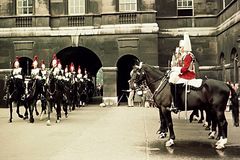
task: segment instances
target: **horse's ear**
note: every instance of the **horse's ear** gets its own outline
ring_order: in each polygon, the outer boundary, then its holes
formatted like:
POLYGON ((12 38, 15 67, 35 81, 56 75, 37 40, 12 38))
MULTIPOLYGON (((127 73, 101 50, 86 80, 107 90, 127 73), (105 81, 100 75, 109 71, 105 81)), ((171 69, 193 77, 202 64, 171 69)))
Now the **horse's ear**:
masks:
POLYGON ((143 62, 140 62, 139 67, 138 65, 134 65, 134 68, 139 69, 143 68, 142 67, 143 62))

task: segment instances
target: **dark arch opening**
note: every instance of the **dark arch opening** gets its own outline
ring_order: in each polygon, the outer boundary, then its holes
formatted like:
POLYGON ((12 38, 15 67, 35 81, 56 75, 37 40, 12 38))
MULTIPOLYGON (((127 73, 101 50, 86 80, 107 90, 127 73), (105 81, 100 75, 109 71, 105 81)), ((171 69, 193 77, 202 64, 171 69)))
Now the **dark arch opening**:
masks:
MULTIPOLYGON (((225 63, 225 59, 223 51, 222 53, 221 51, 219 59, 219 63, 221 66, 225 63)), ((218 79, 224 81, 225 77, 222 71, 218 71, 218 79)))
MULTIPOLYGON (((129 87, 128 81, 130 78, 130 72, 132 69, 132 68, 136 63, 136 62, 140 60, 135 56, 131 55, 124 55, 118 60, 117 65, 118 72, 117 75, 117 92, 118 100, 123 93, 122 90, 126 90, 130 88, 129 87)), ((121 102, 126 102, 128 98, 124 97, 121 100, 121 102)))
POLYGON ((102 97, 100 96, 96 96, 96 79, 97 73, 102 66, 102 64, 100 60, 96 54, 90 50, 84 47, 79 46, 81 47, 69 47, 65 48, 56 54, 57 58, 60 59, 63 69, 68 65, 68 68, 70 64, 73 63, 75 68, 75 71, 77 71, 79 64, 81 69, 82 74, 84 74, 84 70, 86 69, 89 77, 92 81, 94 89, 94 91, 89 98, 89 103, 101 103, 102 99, 102 97))
POLYGON ((31 74, 32 64, 33 60, 27 57, 20 57, 19 60, 20 68, 21 66, 24 75, 29 76, 31 74))
POLYGON ((238 55, 236 48, 233 48, 231 52, 230 59, 230 63, 234 64, 233 65, 233 68, 231 68, 230 73, 230 81, 234 83, 237 83, 238 81, 238 73, 237 69, 238 55))
POLYGON ((60 59, 62 65, 64 69, 67 64, 69 66, 73 61, 75 68, 75 70, 77 70, 78 66, 79 64, 83 73, 85 67, 90 75, 91 76, 96 77, 96 75, 98 71, 102 66, 102 64, 100 60, 96 54, 90 50, 84 47, 70 47, 66 48, 57 53, 57 58, 60 59))

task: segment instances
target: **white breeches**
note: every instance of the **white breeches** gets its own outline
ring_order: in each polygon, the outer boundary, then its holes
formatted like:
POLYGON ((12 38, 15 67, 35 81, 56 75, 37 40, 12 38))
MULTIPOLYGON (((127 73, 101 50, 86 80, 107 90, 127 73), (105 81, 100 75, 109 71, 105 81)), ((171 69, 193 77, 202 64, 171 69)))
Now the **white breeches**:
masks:
POLYGON ((171 83, 176 84, 180 78, 179 76, 181 67, 172 67, 170 72, 169 83, 171 83))
POLYGON ((169 79, 169 83, 178 84, 185 83, 189 80, 184 79, 179 77, 179 75, 181 72, 180 73, 181 67, 172 67, 169 79))

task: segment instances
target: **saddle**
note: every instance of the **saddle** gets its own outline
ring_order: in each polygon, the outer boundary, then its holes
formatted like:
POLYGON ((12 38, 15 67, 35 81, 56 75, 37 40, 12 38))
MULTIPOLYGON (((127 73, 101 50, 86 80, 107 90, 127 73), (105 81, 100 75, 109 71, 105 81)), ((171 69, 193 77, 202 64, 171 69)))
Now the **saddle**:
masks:
POLYGON ((192 86, 196 88, 200 88, 202 84, 203 79, 202 81, 202 79, 191 79, 193 80, 189 80, 187 83, 187 85, 192 86))
POLYGON ((195 88, 200 88, 202 85, 202 81, 204 80, 200 79, 193 79, 189 80, 183 79, 182 78, 175 84, 183 84, 183 86, 187 86, 185 87, 191 86, 195 88))

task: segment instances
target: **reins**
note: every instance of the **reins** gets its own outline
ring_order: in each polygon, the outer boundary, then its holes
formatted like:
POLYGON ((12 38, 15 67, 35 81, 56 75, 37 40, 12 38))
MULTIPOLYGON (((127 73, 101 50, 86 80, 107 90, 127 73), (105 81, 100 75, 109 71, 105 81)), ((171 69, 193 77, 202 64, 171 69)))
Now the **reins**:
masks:
POLYGON ((162 79, 160 83, 156 89, 155 90, 152 96, 153 97, 158 93, 160 93, 165 87, 167 83, 164 83, 168 80, 167 76, 164 75, 161 79, 162 79))

